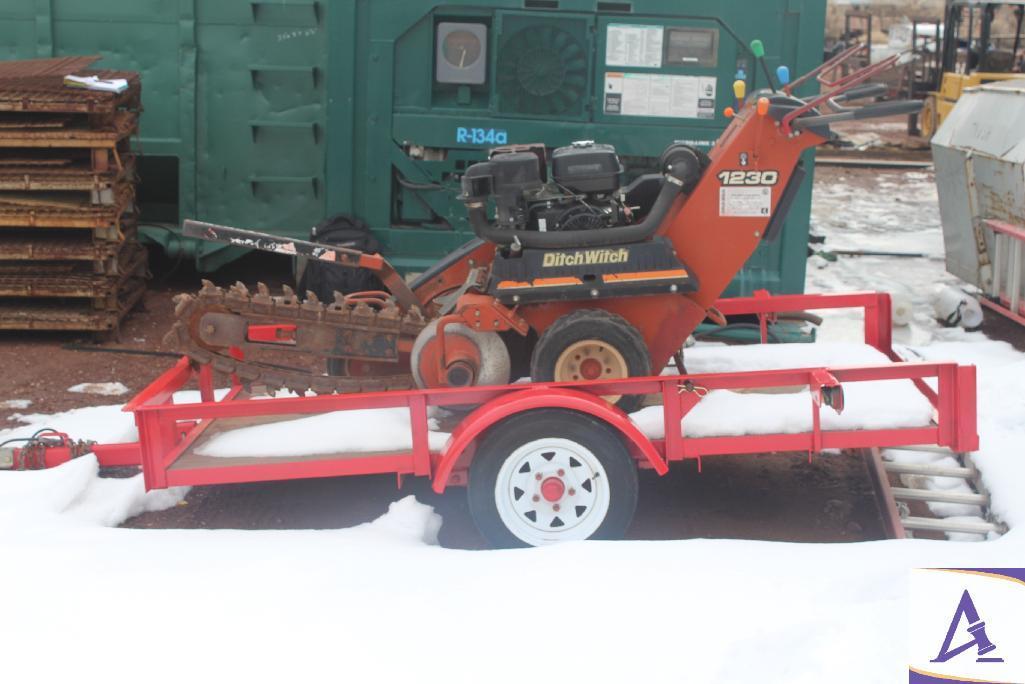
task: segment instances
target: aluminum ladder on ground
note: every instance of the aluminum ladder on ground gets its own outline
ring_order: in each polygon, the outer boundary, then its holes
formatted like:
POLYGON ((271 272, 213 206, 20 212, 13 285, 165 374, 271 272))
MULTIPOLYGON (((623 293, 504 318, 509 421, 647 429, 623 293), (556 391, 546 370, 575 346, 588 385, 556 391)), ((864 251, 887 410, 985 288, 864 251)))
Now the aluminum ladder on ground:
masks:
POLYGON ((993 244, 992 283, 987 294, 990 296, 981 298, 982 304, 1012 319, 1025 326, 1025 228, 1001 221, 987 219, 982 223, 993 233, 993 244))
POLYGON ((935 447, 900 447, 899 451, 926 453, 954 457, 959 465, 940 465, 932 463, 912 464, 884 460, 877 449, 873 454, 877 472, 877 482, 891 514, 891 531, 893 536, 913 538, 916 532, 958 533, 988 536, 992 534, 1001 535, 1007 532, 1007 526, 993 517, 990 508, 990 496, 982 484, 979 472, 974 466, 969 454, 958 454, 946 449, 935 447), (984 519, 979 521, 916 516, 910 515, 910 504, 916 502, 962 504, 980 507, 984 519), (900 486, 893 486, 889 480, 889 475, 904 476, 943 477, 964 480, 969 486, 970 492, 900 486))

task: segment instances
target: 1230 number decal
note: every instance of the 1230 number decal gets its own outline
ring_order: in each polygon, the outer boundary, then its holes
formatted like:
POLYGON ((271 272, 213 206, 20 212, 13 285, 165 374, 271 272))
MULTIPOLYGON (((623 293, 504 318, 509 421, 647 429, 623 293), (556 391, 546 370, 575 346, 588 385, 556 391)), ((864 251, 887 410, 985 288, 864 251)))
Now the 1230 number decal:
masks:
POLYGON ((779 181, 779 171, 723 171, 717 175, 722 185, 727 186, 775 186, 779 181))

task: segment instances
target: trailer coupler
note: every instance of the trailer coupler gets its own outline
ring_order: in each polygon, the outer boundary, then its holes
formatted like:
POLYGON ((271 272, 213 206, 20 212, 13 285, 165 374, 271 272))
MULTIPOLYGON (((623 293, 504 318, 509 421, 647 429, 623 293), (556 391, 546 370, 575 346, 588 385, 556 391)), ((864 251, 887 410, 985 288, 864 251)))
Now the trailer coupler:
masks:
POLYGON ((48 429, 44 429, 27 438, 10 439, 0 445, 0 470, 13 470, 17 471, 34 470, 41 470, 58 466, 92 452, 97 443, 89 441, 73 441, 67 434, 48 429))

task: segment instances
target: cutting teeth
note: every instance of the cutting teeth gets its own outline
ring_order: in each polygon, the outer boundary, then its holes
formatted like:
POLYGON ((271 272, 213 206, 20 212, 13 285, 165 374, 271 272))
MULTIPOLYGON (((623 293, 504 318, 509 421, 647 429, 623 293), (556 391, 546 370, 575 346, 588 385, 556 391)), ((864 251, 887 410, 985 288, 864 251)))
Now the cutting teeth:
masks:
POLYGON ((267 285, 262 282, 257 282, 257 289, 259 296, 270 296, 270 291, 267 285))
POLYGON ((316 294, 310 290, 306 291, 305 301, 308 303, 315 304, 320 303, 320 301, 316 294))
POLYGON ((294 289, 287 285, 283 285, 282 288, 285 298, 294 298, 295 294, 294 289))
POLYGON ((183 327, 181 322, 176 322, 165 336, 162 341, 163 346, 169 348, 174 348, 178 346, 179 341, 179 330, 183 327))
POLYGON ((233 287, 232 290, 241 296, 245 297, 249 297, 250 294, 248 289, 242 281, 237 281, 233 287))
POLYGON ((181 317, 186 312, 193 302, 193 296, 186 294, 179 294, 174 298, 175 308, 175 317, 181 317))

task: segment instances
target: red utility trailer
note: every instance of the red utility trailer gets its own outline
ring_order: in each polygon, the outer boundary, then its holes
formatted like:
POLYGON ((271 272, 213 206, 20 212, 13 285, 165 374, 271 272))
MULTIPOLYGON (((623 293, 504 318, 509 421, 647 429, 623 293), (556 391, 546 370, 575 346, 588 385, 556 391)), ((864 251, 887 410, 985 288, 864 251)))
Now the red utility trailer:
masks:
MULTIPOLYGON (((719 301, 716 308, 725 316, 757 316, 765 343, 772 319, 785 312, 853 308, 865 310, 865 341, 893 362, 862 367, 812 368, 648 377, 603 382, 555 383, 254 399, 237 383, 217 401, 211 368, 182 359, 124 407, 135 415, 140 441, 131 444, 87 445, 103 465, 141 464, 147 488, 391 473, 430 478, 438 494, 453 486, 468 486, 469 507, 481 532, 496 546, 537 545, 563 540, 620 537, 628 527, 638 498, 637 467, 665 474, 672 463, 714 456, 802 451, 811 457, 824 450, 934 445, 960 453, 978 449, 975 368, 954 363, 904 362, 892 350, 890 298, 883 293, 755 296, 719 301), (315 454, 283 457, 219 458, 201 455, 197 447, 212 437, 242 427, 338 411, 398 408, 409 411, 409 448, 393 452, 315 454), (712 391, 772 392, 796 387, 810 389, 811 430, 795 433, 686 437, 687 415, 712 391), (829 430, 822 428, 822 411, 843 411, 845 385, 886 380, 909 380, 933 408, 933 419, 925 426, 889 429, 829 430), (649 439, 628 416, 603 398, 643 394, 663 405, 664 439, 649 439), (454 408, 450 437, 442 449, 430 448, 428 414, 435 408, 454 408), (197 403, 175 403, 175 393, 196 379, 202 399, 197 403)), ((15 464, 54 466, 87 449, 58 437, 15 454, 15 464)))

